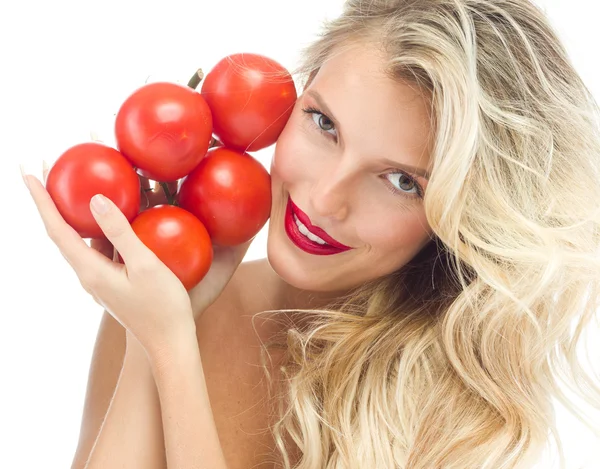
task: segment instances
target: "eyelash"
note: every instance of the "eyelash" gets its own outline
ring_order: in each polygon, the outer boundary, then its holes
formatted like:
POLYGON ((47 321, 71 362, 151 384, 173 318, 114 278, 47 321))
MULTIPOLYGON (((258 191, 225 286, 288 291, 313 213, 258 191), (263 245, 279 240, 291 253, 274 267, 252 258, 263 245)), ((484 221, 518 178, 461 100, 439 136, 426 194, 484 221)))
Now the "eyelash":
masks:
MULTIPOLYGON (((397 188, 397 187, 390 183, 392 192, 408 198, 417 198, 422 199, 424 196, 424 192, 422 187, 412 175, 400 170, 395 170, 395 171, 386 173, 385 176, 398 174, 404 176, 410 180, 414 185, 416 192, 411 194, 412 193, 405 192, 397 188)), ((314 107, 311 106, 301 109, 308 117, 311 123, 316 129, 329 138, 333 138, 337 143, 337 136, 323 129, 312 120, 312 115, 318 115, 324 117, 332 123, 333 127, 331 130, 335 129, 333 122, 327 115, 314 107)))
POLYGON ((424 195, 424 192, 422 187, 413 176, 403 171, 399 170, 394 171, 386 174, 387 175, 402 175, 409 179, 409 181, 413 183, 415 191, 414 193, 405 192, 398 188, 394 185, 390 183, 391 189, 393 192, 405 197, 423 199, 424 195))
POLYGON ((312 120, 312 115, 318 115, 323 117, 330 121, 335 129, 335 125, 334 125, 332 120, 325 114, 317 109, 311 106, 302 109, 305 114, 310 118, 310 122, 322 133, 331 138, 332 136, 337 143, 337 136, 332 134, 325 130, 315 123, 313 119, 312 120))

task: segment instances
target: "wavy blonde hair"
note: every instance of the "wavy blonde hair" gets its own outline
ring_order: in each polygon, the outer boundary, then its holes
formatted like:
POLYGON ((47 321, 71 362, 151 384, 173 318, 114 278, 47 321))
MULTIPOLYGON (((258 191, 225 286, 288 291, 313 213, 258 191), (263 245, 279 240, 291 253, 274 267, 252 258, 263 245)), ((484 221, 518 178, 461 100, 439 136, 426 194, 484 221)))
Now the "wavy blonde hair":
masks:
POLYGON ((287 331, 286 403, 273 431, 286 468, 506 469, 519 467, 539 455, 552 434, 564 465, 564 453, 555 424, 552 398, 557 398, 592 430, 596 429, 561 390, 560 382, 596 408, 600 408, 599 376, 587 373, 576 351, 600 306, 600 109, 581 79, 543 11, 527 0, 348 0, 341 16, 325 24, 323 33, 305 51, 297 73, 307 84, 324 62, 343 47, 367 43, 386 53, 389 76, 415 85, 430 102, 433 124, 432 174, 424 201, 427 217, 436 237, 422 252, 398 272, 364 285, 330 308, 312 312, 310 326, 287 331), (301 454, 295 465, 289 454, 290 439, 301 454))

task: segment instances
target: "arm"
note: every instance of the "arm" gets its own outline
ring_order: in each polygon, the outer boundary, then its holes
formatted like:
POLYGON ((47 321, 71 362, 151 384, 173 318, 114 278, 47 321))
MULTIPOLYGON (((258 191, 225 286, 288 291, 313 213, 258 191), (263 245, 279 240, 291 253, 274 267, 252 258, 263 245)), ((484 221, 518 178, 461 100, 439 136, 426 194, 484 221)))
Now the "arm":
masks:
POLYGON ((210 403, 197 340, 194 328, 190 326, 181 336, 171 342, 172 346, 166 351, 149 355, 152 373, 156 381, 160 401, 165 441, 167 464, 169 469, 228 469, 219 439, 210 403))
MULTIPOLYGON (((104 310, 99 326, 92 356, 77 448, 72 462, 71 469, 84 469, 97 439, 114 395, 123 367, 126 350, 126 332, 122 325, 104 310)), ((158 446, 162 451, 159 459, 164 462, 164 443, 162 439, 162 422, 158 429, 148 428, 132 429, 133 434, 137 434, 141 437, 148 435, 148 445, 154 445, 157 433, 161 439, 158 446)), ((107 240, 93 239, 90 246, 110 259, 114 256, 113 246, 107 240)), ((158 412, 159 403, 153 378, 145 383, 150 387, 148 391, 154 394, 151 410, 158 412)), ((127 376, 132 368, 137 369, 130 363, 140 358, 134 357, 136 349, 131 345, 127 347, 128 355, 127 376)), ((140 364, 147 369, 147 359, 140 364)))
POLYGON ((122 368, 113 398, 85 468, 90 469, 125 467, 129 469, 166 469, 164 443, 159 401, 155 384, 144 349, 132 336, 127 335, 127 346, 122 368))
MULTIPOLYGON (((152 400, 151 387, 143 385, 153 377, 157 383, 165 437, 167 462, 171 469, 192 469, 197 467, 227 469, 209 402, 195 331, 194 311, 202 311, 218 297, 241 261, 250 243, 216 250, 209 272, 195 288, 203 290, 200 303, 193 301, 179 279, 136 235, 126 217, 110 199, 98 194, 91 199, 90 206, 93 216, 107 239, 122 256, 125 265, 111 261, 94 250, 67 224, 40 181, 32 176, 24 175, 24 180, 33 198, 48 233, 76 273, 84 289, 138 340, 149 360, 151 374, 145 367, 138 367, 127 351, 115 393, 88 462, 87 469, 103 466, 112 458, 114 449, 130 449, 122 440, 131 442, 131 449, 141 451, 140 458, 148 457, 138 435, 134 430, 135 425, 151 423, 150 429, 160 420, 147 407, 152 400), (148 352, 170 350, 158 355, 148 352)), ((129 452, 124 455, 133 462, 115 461, 116 467, 149 467, 129 452)), ((158 459, 152 458, 149 462, 156 464, 158 459)), ((160 448, 160 443, 150 449, 160 448)))
POLYGON ((104 312, 101 319, 92 356, 83 408, 79 439, 74 457, 72 462, 71 469, 83 469, 96 439, 109 406, 121 371, 125 350, 125 330, 110 314, 104 312))

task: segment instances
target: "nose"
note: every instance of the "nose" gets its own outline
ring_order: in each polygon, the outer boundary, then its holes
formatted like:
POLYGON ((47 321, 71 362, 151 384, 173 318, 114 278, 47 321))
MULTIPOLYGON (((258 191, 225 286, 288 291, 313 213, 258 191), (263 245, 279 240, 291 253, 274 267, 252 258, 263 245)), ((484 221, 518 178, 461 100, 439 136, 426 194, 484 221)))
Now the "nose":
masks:
POLYGON ((339 166, 331 171, 323 172, 318 175, 310 192, 310 201, 315 214, 324 218, 339 220, 345 219, 349 213, 353 190, 353 175, 339 166))

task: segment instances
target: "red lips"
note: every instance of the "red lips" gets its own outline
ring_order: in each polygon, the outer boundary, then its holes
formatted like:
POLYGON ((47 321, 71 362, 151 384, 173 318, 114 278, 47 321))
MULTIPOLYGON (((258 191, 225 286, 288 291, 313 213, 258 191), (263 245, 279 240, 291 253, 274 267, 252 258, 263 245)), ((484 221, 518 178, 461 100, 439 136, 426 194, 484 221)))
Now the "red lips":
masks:
POLYGON ((292 202, 291 198, 288 198, 288 203, 286 209, 285 221, 284 223, 286 232, 291 241, 298 247, 304 251, 312 254, 321 255, 328 255, 340 253, 353 249, 336 240, 329 235, 322 229, 313 225, 310 221, 309 217, 303 212, 292 202), (311 240, 306 236, 300 232, 295 220, 294 219, 294 214, 302 224, 313 234, 323 240, 327 244, 321 244, 311 240))

